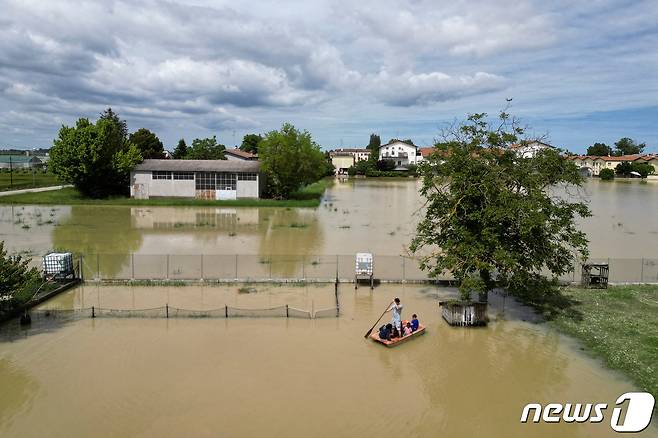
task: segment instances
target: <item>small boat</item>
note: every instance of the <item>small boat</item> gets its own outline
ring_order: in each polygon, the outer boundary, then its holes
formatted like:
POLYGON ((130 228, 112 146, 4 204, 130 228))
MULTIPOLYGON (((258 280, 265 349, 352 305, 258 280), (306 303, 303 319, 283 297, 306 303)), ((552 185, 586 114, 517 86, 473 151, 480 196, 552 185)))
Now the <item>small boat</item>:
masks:
POLYGON ((370 336, 371 339, 386 346, 387 347, 391 348, 405 342, 409 340, 417 337, 425 333, 425 327, 420 324, 418 330, 409 335, 399 338, 394 338, 390 341, 381 339, 378 334, 378 332, 373 331, 370 336))

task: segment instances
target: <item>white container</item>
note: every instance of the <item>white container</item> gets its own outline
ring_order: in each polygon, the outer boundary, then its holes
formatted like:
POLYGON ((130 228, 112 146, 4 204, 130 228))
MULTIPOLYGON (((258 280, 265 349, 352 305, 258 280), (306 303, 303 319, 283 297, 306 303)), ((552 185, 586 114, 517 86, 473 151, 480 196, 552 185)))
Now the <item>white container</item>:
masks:
POLYGON ((71 253, 49 253, 43 257, 43 270, 46 275, 58 275, 60 274, 67 275, 73 272, 73 258, 71 253))
POLYGON ((372 276, 373 272, 373 257, 372 253, 356 253, 356 262, 355 271, 356 275, 365 275, 372 276))

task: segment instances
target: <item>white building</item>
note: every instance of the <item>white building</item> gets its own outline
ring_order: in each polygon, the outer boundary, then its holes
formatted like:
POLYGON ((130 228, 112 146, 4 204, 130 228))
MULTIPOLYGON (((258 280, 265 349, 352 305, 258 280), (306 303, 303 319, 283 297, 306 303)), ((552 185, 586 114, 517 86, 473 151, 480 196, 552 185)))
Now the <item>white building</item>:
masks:
POLYGON ((403 167, 410 164, 414 164, 415 165, 422 160, 422 154, 417 146, 398 140, 392 140, 392 141, 381 146, 379 150, 379 160, 393 160, 397 167, 403 167))
POLYGON ((369 149, 347 148, 340 148, 328 152, 332 162, 336 170, 336 174, 346 174, 349 167, 353 166, 360 161, 367 161, 371 155, 371 151, 369 149))
POLYGON ((147 199, 155 197, 176 197, 206 199, 227 200, 246 198, 259 198, 264 187, 264 177, 259 173, 260 165, 259 161, 227 160, 157 160, 149 159, 136 166, 131 173, 130 191, 132 197, 139 199, 147 199))
POLYGON ((511 145, 511 149, 513 149, 517 155, 522 158, 533 158, 540 150, 549 149, 555 149, 555 147, 546 143, 538 141, 530 141, 530 142, 511 145))

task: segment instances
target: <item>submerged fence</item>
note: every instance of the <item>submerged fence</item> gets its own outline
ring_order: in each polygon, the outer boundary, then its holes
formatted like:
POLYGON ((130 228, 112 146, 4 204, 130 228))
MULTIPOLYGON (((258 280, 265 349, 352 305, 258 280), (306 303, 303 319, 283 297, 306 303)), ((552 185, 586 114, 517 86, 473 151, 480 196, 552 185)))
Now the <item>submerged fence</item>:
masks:
MULTIPOLYGON (((316 282, 353 281, 355 274, 355 255, 210 255, 206 254, 192 255, 104 254, 77 254, 83 280, 147 280, 151 281, 184 280, 233 281, 239 282, 262 281, 301 281, 316 282)), ((381 255, 374 254, 374 278, 381 281, 400 282, 419 282, 439 280, 449 281, 453 279, 449 272, 434 279, 420 268, 420 262, 416 257, 381 255)), ((613 283, 658 283, 658 258, 612 258, 608 259, 589 259, 590 263, 609 263, 609 281, 613 283)), ((576 261, 572 271, 560 277, 561 281, 575 283, 581 282, 581 263, 576 261)))
POLYGON ((34 321, 45 320, 55 320, 62 321, 92 318, 238 318, 242 317, 251 318, 273 318, 277 317, 286 318, 315 319, 339 316, 339 308, 335 307, 313 311, 295 308, 287 305, 283 305, 270 308, 238 308, 230 306, 224 306, 219 308, 202 310, 185 309, 166 305, 158 307, 141 309, 117 309, 92 306, 88 308, 76 309, 44 309, 34 310, 29 313, 34 321))

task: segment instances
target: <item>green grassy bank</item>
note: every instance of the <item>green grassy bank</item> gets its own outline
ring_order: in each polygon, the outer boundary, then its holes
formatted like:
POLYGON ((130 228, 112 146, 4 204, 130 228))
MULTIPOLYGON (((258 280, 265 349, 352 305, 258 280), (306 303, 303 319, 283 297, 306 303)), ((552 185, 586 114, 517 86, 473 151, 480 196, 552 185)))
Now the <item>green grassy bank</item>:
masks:
POLYGON ((17 190, 22 189, 52 186, 61 184, 54 175, 38 170, 33 174, 31 170, 14 169, 12 173, 5 169, 0 172, 0 191, 17 190))
POLYGON ((658 396, 658 285, 631 285, 627 286, 612 286, 605 290, 570 288, 565 288, 563 294, 575 302, 569 312, 560 313, 548 323, 560 331, 580 340, 588 350, 604 360, 607 366, 625 373, 643 390, 658 396))
POLYGON ((19 194, 0 197, 0 204, 43 205, 106 205, 129 206, 216 206, 271 207, 317 207, 326 188, 331 184, 331 180, 325 179, 308 186, 292 194, 291 199, 280 200, 270 199, 244 199, 223 201, 181 198, 134 199, 127 197, 113 197, 105 199, 92 199, 85 197, 73 188, 67 188, 44 192, 19 194))

